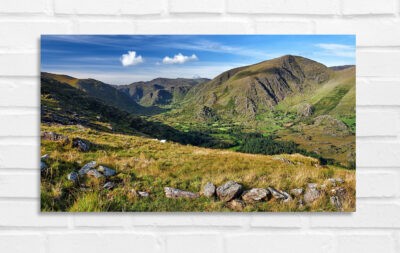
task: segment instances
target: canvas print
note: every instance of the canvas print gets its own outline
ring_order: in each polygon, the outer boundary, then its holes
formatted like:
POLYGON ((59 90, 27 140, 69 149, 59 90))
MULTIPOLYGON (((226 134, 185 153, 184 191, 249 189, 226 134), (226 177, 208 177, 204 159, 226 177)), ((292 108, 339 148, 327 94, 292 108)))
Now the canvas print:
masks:
POLYGON ((355 36, 351 35, 41 35, 41 187, 41 212, 354 212, 356 203, 356 161, 355 145, 356 123, 355 100, 355 36))

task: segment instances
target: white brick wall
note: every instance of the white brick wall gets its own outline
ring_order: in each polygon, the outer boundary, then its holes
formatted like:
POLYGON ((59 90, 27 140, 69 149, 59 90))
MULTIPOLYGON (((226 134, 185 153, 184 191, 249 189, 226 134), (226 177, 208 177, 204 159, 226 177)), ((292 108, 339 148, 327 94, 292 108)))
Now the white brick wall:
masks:
POLYGON ((355 1, 337 0, 200 0, 196 1, 171 0, 0 0, 0 234, 0 252, 41 252, 45 253, 66 252, 175 252, 338 252, 400 252, 400 76, 400 0, 359 0, 355 1), (100 33, 104 34, 195 33, 323 33, 356 33, 358 49, 357 56, 357 212, 353 214, 275 213, 257 214, 187 213, 71 214, 40 214, 39 209, 39 125, 39 37, 40 33, 100 33))

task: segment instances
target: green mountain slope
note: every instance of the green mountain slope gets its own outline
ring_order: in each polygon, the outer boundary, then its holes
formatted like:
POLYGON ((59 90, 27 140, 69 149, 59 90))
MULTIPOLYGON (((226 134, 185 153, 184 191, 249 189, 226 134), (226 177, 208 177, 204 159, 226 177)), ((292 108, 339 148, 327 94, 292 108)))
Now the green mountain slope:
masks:
POLYGON ((161 105, 167 105, 173 103, 179 102, 187 93, 193 86, 209 81, 209 79, 203 78, 190 79, 182 78, 171 79, 165 78, 157 78, 147 82, 137 82, 127 85, 123 85, 113 86, 117 89, 126 93, 138 103, 144 106, 161 105))

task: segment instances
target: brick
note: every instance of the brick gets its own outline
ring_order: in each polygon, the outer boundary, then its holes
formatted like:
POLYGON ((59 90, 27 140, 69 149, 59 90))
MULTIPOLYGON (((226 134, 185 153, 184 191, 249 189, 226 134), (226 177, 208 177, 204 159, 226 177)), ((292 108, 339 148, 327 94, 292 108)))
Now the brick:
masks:
POLYGON ((245 21, 232 21, 228 20, 220 21, 221 20, 209 21, 200 20, 196 21, 191 20, 185 21, 165 21, 162 20, 158 21, 139 21, 135 22, 136 26, 136 33, 141 34, 154 34, 158 33, 163 34, 192 34, 196 33, 203 34, 211 34, 215 33, 222 34, 247 33, 251 33, 253 29, 251 25, 245 21))
POLYGON ((20 79, 8 80, 4 80, 0 79, 0 106, 27 107, 39 107, 40 104, 39 99, 40 88, 39 87, 39 81, 35 79, 31 79, 27 78, 29 79, 25 79, 19 80, 20 79), (15 94, 19 94, 16 97, 15 94))
MULTIPOLYGON (((67 216, 53 215, 44 213, 40 213, 40 206, 39 199, 33 201, 0 201, 0 227, 11 227, 15 228, 30 227, 67 227, 68 221, 67 216)), ((38 192, 38 188, 34 191, 38 192)))
POLYGON ((396 106, 400 105, 400 100, 397 95, 400 93, 400 80, 386 80, 372 79, 372 80, 361 78, 357 82, 357 105, 385 105, 392 106, 390 105, 396 106))
POLYGON ((328 1, 312 0, 301 1, 291 0, 284 1, 264 0, 253 0, 250 5, 249 2, 245 0, 227 0, 227 11, 233 13, 248 13, 271 14, 269 13, 278 14, 314 14, 318 15, 329 14, 339 14, 339 1, 335 0, 328 1))
POLYGON ((196 1, 176 0, 169 0, 169 12, 172 13, 222 13, 224 10, 224 1, 222 0, 200 0, 196 1))
POLYGON ((222 245, 219 241, 219 236, 216 234, 193 234, 189 235, 181 234, 171 235, 166 236, 166 253, 184 253, 189 252, 193 253, 214 252, 222 252, 222 245))
POLYGON ((337 252, 344 253, 364 252, 363 253, 383 252, 387 253, 396 252, 395 247, 395 242, 390 234, 348 234, 342 235, 337 236, 337 252))
POLYGON ((76 252, 95 252, 102 253, 117 252, 121 253, 142 252, 160 252, 160 248, 156 239, 154 236, 145 234, 123 233, 101 233, 97 232, 95 233, 91 232, 85 233, 66 233, 65 232, 58 234, 48 234, 48 246, 49 252, 65 253, 76 252))
POLYGON ((358 143, 356 150, 357 158, 357 167, 394 167, 399 166, 400 154, 400 143, 396 143, 388 142, 387 143, 381 142, 364 142, 362 143, 358 143))
POLYGON ((22 114, 0 115, 0 136, 39 136, 39 119, 40 121, 39 111, 35 114, 22 114))
POLYGON ((357 76, 366 77, 400 77, 400 73, 397 69, 397 64, 400 60, 400 51, 389 51, 378 50, 374 51, 357 51, 357 76))
POLYGON ((254 213, 250 225, 250 226, 255 227, 267 227, 273 228, 282 227, 299 228, 303 225, 302 220, 300 215, 293 213, 289 213, 269 214, 267 217, 265 214, 259 213, 254 213))
POLYGON ((78 24, 78 29, 79 33, 86 34, 133 34, 135 31, 135 27, 131 21, 115 21, 111 20, 107 21, 97 21, 88 20, 84 21, 79 21, 78 24))
POLYGON ((275 21, 256 21, 255 24, 256 33, 265 34, 290 34, 294 33, 298 34, 311 33, 313 32, 313 26, 312 22, 306 21, 289 21, 283 20, 277 21, 273 20, 275 21))
POLYGON ((3 52, 0 56, 0 66, 2 66, 0 69, 0 75, 7 76, 38 76, 39 74, 38 66, 39 62, 39 55, 34 53, 11 53, 7 54, 3 52))
POLYGON ((398 214, 400 211, 400 205, 393 203, 364 203, 358 200, 357 205, 357 211, 349 215, 332 215, 332 213, 328 213, 312 216, 310 216, 310 223, 311 227, 316 228, 400 228, 400 217, 398 214))
POLYGON ((261 233, 243 233, 226 236, 225 242, 226 252, 235 253, 250 251, 254 253, 275 252, 309 252, 307 253, 333 252, 332 238, 330 235, 318 234, 285 234, 277 232, 273 234, 261 233))
POLYGON ((350 15, 364 14, 362 15, 371 14, 392 14, 396 13, 395 5, 395 1, 393 0, 383 0, 378 4, 376 4, 376 1, 372 0, 355 0, 351 1, 343 1, 343 14, 350 15))
POLYGON ((373 19, 315 19, 316 34, 356 34, 357 38, 357 46, 400 46, 400 20, 392 18, 375 18, 373 19))
POLYGON ((33 173, 29 173, 9 174, 0 174, 0 197, 15 197, 34 198, 38 198, 38 193, 37 189, 39 189, 39 177, 38 173, 33 173))
POLYGON ((398 186, 399 178, 398 174, 391 172, 365 172, 359 169, 357 172, 357 197, 393 197, 397 195, 398 191, 398 186))
POLYGON ((26 14, 35 13, 44 13, 47 11, 46 4, 46 0, 38 0, 34 1, 30 0, 2 0, 1 2, 0 9, 0 13, 22 13, 26 14))
POLYGON ((357 137, 368 136, 396 136, 397 132, 399 113, 393 111, 381 110, 363 110, 357 109, 357 137), (383 121, 386 124, 382 124, 383 121))
POLYGON ((60 0, 54 0, 55 13, 60 14, 107 14, 112 15, 119 14, 120 12, 121 0, 108 1, 106 0, 85 0, 87 1, 73 0, 68 1, 60 0))
POLYGON ((24 253, 26 252, 45 253, 45 239, 43 236, 36 234, 15 233, 13 234, 0 234, 0 247, 2 252, 24 253))
POLYGON ((121 0, 122 2, 121 14, 144 15, 153 15, 160 14, 165 11, 166 5, 165 0, 154 0, 150 1, 146 0, 121 0))
POLYGON ((31 49, 35 49, 35 50, 40 48, 40 34, 61 34, 70 33, 72 30, 72 23, 68 21, 34 21, 26 20, 24 21, 10 21, 0 22, 0 35, 2 39, 0 42, 0 47, 15 48, 31 49), (10 36, 10 29, 14 30, 12 36, 10 36))
POLYGON ((37 146, 29 145, 0 145, 0 168, 6 168, 8 169, 13 168, 28 169, 32 169, 39 170, 39 153, 40 155, 39 146, 39 139, 37 146), (23 159, 19 158, 23 157, 23 159))

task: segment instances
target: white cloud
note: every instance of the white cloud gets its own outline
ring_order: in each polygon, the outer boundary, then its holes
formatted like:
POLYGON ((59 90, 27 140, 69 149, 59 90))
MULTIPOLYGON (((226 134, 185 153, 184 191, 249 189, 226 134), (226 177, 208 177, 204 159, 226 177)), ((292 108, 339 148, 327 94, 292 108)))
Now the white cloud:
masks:
POLYGON ((185 56, 180 53, 176 55, 175 54, 173 58, 167 56, 163 58, 162 62, 165 64, 182 64, 186 62, 193 61, 199 60, 198 59, 198 57, 194 54, 193 54, 190 56, 185 56))
POLYGON ((136 52, 134 51, 128 51, 128 54, 123 54, 120 59, 121 62, 123 66, 131 66, 136 65, 143 62, 143 59, 141 55, 136 55, 136 52))
POLYGON ((323 43, 314 45, 324 50, 323 53, 323 54, 327 55, 331 55, 343 57, 354 57, 355 55, 355 47, 351 45, 340 44, 328 43, 323 43))

